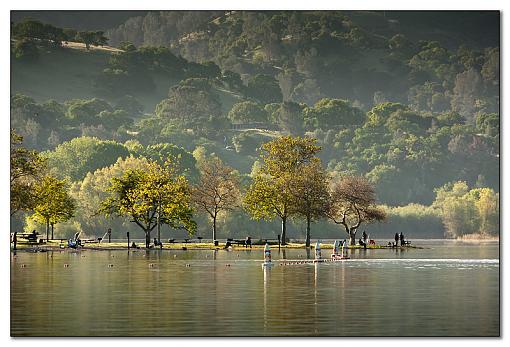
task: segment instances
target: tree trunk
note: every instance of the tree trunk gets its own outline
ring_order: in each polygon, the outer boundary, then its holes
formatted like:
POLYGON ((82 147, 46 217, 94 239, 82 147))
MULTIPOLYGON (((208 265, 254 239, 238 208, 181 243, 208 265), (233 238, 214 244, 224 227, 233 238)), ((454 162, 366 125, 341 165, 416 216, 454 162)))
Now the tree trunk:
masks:
POLYGON ((149 249, 150 245, 150 230, 146 230, 145 232, 146 240, 145 239, 146 243, 146 248, 149 249))
POLYGON ((310 229, 311 217, 309 216, 307 216, 307 220, 306 235, 306 245, 305 245, 307 248, 310 247, 310 229))
POLYGON ((281 245, 285 245, 286 243, 286 217, 284 217, 282 218, 281 229, 281 245))
POLYGON ((51 240, 54 240, 54 224, 51 224, 51 240))
POLYGON ((49 241, 49 220, 47 220, 46 223, 46 241, 49 241))
POLYGON ((349 231, 350 241, 350 245, 354 246, 355 244, 356 246, 356 235, 357 229, 353 229, 355 230, 351 230, 349 231))
POLYGON ((213 243, 216 239, 216 220, 217 216, 215 214, 213 217, 213 243))
POLYGON ((160 233, 160 213, 158 210, 157 223, 157 236, 158 242, 161 242, 160 233))

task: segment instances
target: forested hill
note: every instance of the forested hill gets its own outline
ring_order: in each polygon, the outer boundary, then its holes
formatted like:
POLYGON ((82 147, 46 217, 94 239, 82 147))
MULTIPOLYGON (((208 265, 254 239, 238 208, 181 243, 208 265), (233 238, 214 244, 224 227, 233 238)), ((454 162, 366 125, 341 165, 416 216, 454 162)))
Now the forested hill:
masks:
MULTIPOLYGON (((111 12, 111 26, 105 14, 97 17, 98 23, 83 28, 80 18, 76 28, 68 28, 70 14, 36 13, 31 17, 42 21, 26 20, 18 13, 13 13, 12 40, 11 126, 24 137, 24 145, 44 152, 56 174, 75 183, 76 195, 86 196, 78 191, 121 157, 150 156, 156 158, 172 153, 188 160, 186 166, 192 171, 193 161, 214 154, 239 171, 246 186, 260 166, 258 159, 261 144, 283 134, 315 137, 322 149, 319 155, 323 164, 332 175, 352 174, 365 176, 376 188, 379 201, 395 209, 395 214, 412 212, 417 219, 434 214, 439 192, 448 192, 465 202, 463 213, 470 214, 480 196, 474 189, 488 188, 499 192, 499 12, 372 12, 368 11, 324 12, 269 11, 259 12, 227 11, 165 11, 136 13, 128 17, 123 13, 111 12)), ((235 231, 235 226, 248 225, 247 217, 240 214, 227 217, 225 230, 235 231)))

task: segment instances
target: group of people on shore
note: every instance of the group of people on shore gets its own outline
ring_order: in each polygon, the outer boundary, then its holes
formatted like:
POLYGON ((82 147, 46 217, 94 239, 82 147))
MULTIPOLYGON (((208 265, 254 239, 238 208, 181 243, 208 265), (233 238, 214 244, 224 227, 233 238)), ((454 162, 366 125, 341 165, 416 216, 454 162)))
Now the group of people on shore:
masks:
POLYGON ((398 246, 399 240, 400 240, 400 246, 404 246, 405 244, 405 239, 403 234, 401 231, 400 235, 397 233, 395 233, 395 238, 394 236, 395 242, 394 246, 398 246))
MULTIPOLYGON (((400 242, 400 246, 404 246, 407 244, 404 235, 401 231, 399 235, 399 233, 395 233, 395 243, 389 242, 388 241, 388 246, 395 247, 399 246, 399 242, 400 242)), ((374 244, 376 243, 372 240, 371 240, 367 243, 367 239, 369 238, 365 231, 363 231, 362 238, 359 239, 358 242, 359 245, 364 247, 365 249, 367 246, 367 244, 374 244)))

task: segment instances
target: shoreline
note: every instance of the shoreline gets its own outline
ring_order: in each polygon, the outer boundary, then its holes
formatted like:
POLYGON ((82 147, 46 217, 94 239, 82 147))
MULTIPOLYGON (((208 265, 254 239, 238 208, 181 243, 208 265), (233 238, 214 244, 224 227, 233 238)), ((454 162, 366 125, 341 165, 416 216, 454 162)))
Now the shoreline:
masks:
MULTIPOLYGON (((48 243, 35 245, 36 244, 18 243, 16 251, 36 252, 55 251, 77 251, 81 250, 104 251, 130 250, 134 251, 141 250, 145 250, 149 251, 154 250, 167 251, 178 250, 182 251, 193 250, 220 250, 237 251, 264 250, 265 245, 252 245, 252 247, 246 247, 243 245, 233 245, 227 248, 224 245, 216 246, 212 243, 180 243, 164 244, 162 248, 158 247, 152 247, 148 249, 143 245, 139 245, 136 248, 128 247, 126 243, 106 243, 102 244, 94 243, 85 243, 85 247, 71 248, 66 246, 61 249, 59 241, 49 241, 48 243)), ((422 247, 413 245, 392 247, 384 245, 366 246, 366 249, 374 250, 377 249, 395 250, 416 249, 425 249, 422 247)), ((283 250, 294 249, 306 249, 305 243, 289 243, 280 247, 276 244, 270 244, 272 250, 283 249, 283 250)), ((365 249, 363 246, 358 245, 354 246, 348 246, 348 250, 365 249)), ((333 245, 329 244, 321 244, 321 249, 333 249, 333 245)), ((311 245, 309 249, 315 249, 315 245, 311 245)), ((11 251, 14 251, 12 245, 11 243, 11 251)))

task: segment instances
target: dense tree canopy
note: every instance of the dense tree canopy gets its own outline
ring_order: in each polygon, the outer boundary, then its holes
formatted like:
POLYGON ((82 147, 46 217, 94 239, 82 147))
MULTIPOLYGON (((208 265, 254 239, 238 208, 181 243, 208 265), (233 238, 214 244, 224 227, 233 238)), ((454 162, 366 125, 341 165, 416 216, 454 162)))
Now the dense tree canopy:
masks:
POLYGON ((182 176, 176 176, 172 167, 162 167, 154 162, 150 162, 142 169, 133 169, 125 171, 120 178, 113 177, 108 191, 112 194, 102 202, 99 211, 107 215, 128 216, 144 231, 147 249, 149 248, 151 231, 158 226, 158 239, 160 239, 159 228, 163 223, 175 228, 182 228, 193 234, 196 228, 196 224, 192 217, 192 208, 190 204, 190 188, 186 179, 182 176))
POLYGON ((111 141, 104 141, 91 137, 80 137, 64 143, 56 147, 54 151, 43 153, 48 160, 48 165, 53 168, 56 174, 61 177, 68 177, 72 180, 81 180, 90 171, 110 165, 116 162, 118 158, 125 157, 129 155, 127 148, 121 144, 111 141))

